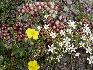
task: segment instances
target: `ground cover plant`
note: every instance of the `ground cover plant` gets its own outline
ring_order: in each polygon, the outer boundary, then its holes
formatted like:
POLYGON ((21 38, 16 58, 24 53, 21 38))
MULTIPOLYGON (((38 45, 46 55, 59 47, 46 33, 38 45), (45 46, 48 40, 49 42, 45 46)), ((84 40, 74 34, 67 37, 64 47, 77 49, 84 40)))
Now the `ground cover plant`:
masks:
POLYGON ((78 70, 79 67, 79 70, 90 70, 92 69, 93 59, 93 9, 92 4, 93 6, 93 1, 91 0, 87 1, 81 0, 60 0, 42 1, 22 0, 12 0, 14 1, 8 0, 2 0, 4 1, 0 1, 0 70, 78 70), (85 63, 86 65, 84 66, 79 63, 82 61, 87 63, 85 63), (70 67, 66 67, 70 65, 73 65, 70 67), (79 65, 81 65, 82 66, 80 67, 79 65), (75 63, 75 64, 72 63, 76 62, 75 63), (77 67, 77 64, 80 64, 78 65, 77 67), (69 60, 71 61, 66 61, 69 60), (75 58, 75 62, 74 60, 75 58), (63 67, 62 65, 63 63, 63 67))

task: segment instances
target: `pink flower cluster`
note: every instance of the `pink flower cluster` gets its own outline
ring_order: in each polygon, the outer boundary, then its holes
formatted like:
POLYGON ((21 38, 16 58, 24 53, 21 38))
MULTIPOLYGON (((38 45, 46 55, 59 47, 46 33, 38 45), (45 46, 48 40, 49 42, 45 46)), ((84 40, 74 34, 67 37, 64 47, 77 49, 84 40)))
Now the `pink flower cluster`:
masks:
POLYGON ((19 9, 20 12, 25 13, 31 13, 32 15, 38 11, 39 10, 47 10, 49 12, 47 13, 52 13, 53 11, 51 10, 54 10, 58 12, 59 10, 60 12, 60 7, 59 6, 61 5, 57 4, 52 4, 52 2, 36 2, 34 3, 30 3, 32 4, 27 3, 23 5, 21 9, 19 9))

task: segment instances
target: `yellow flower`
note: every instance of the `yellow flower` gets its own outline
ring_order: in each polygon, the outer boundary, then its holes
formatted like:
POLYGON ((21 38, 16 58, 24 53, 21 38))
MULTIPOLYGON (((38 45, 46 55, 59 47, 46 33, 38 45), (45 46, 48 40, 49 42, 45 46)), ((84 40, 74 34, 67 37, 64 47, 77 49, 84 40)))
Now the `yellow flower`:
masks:
POLYGON ((28 28, 26 31, 26 33, 28 37, 28 38, 32 38, 33 36, 33 39, 36 39, 34 40, 38 39, 39 32, 37 31, 35 31, 35 29, 28 28))
POLYGON ((37 62, 36 60, 32 61, 29 61, 28 64, 28 69, 31 70, 38 70, 40 67, 37 62))

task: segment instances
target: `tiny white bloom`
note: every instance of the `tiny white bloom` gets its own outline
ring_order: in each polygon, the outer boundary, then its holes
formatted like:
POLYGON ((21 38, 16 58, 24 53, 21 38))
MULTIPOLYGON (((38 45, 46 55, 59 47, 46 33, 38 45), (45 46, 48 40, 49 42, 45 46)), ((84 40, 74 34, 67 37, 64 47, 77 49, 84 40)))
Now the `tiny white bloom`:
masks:
POLYGON ((72 29, 70 28, 71 29, 67 29, 66 32, 68 32, 70 35, 72 33, 72 29))
POLYGON ((52 38, 56 38, 56 33, 52 32, 51 31, 50 35, 52 38))
POLYGON ((56 48, 57 47, 54 47, 53 43, 50 47, 48 44, 49 49, 47 50, 53 53, 56 48))
POLYGON ((85 43, 81 41, 80 44, 79 42, 80 47, 85 47, 85 43))
POLYGON ((64 46, 68 46, 70 43, 71 39, 67 37, 66 36, 63 40, 63 43, 66 45, 64 46))
POLYGON ((60 61, 60 60, 62 57, 62 55, 58 55, 56 59, 58 60, 59 63, 60 61))
POLYGON ((77 53, 74 55, 79 57, 80 53, 77 53))
POLYGON ((62 47, 63 46, 63 42, 59 42, 59 46, 62 47))
POLYGON ((91 63, 93 63, 93 55, 91 56, 90 57, 91 63))
POLYGON ((45 15, 44 17, 46 20, 49 16, 50 15, 45 15))
POLYGON ((37 26, 37 28, 40 32, 41 29, 41 26, 37 26))
POLYGON ((61 30, 60 31, 60 35, 63 36, 61 35, 65 36, 65 31, 61 30))
POLYGON ((82 35, 81 39, 86 40, 88 38, 84 35, 82 35))
POLYGON ((86 53, 88 53, 92 54, 92 51, 91 53, 92 49, 93 48, 87 47, 86 49, 86 53))
POLYGON ((49 25, 46 25, 45 23, 44 28, 45 29, 49 29, 49 25))
POLYGON ((87 59, 89 62, 90 65, 91 63, 91 61, 88 57, 87 59))
POLYGON ((70 20, 66 23, 70 24, 68 25, 74 29, 76 28, 75 22, 70 20))
POLYGON ((88 28, 88 24, 84 24, 83 31, 85 33, 87 34, 85 35, 91 34, 91 31, 89 27, 88 28))
POLYGON ((69 47, 71 51, 72 52, 76 52, 76 48, 77 49, 74 45, 73 42, 71 46, 72 47, 69 47))
POLYGON ((67 46, 66 45, 66 50, 70 52, 70 53, 73 52, 77 52, 75 50, 78 48, 75 48, 73 42, 71 46, 71 44, 67 46))

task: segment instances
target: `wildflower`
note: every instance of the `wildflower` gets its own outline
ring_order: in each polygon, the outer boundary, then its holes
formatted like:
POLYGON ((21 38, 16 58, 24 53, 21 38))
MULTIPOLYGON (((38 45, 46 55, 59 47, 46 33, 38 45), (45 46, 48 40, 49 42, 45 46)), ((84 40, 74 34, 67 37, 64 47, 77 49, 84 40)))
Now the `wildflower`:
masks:
POLYGON ((88 47, 86 48, 84 49, 86 49, 86 53, 88 53, 92 54, 92 48, 88 47))
POLYGON ((76 48, 77 49, 73 43, 72 44, 69 48, 71 52, 76 52, 76 48))
POLYGON ((85 43, 81 41, 80 44, 79 42, 80 47, 85 47, 85 43))
POLYGON ((46 20, 49 16, 50 15, 45 15, 44 17, 46 20))
POLYGON ((56 59, 58 60, 59 63, 60 61, 60 60, 62 57, 62 55, 58 55, 56 59))
POLYGON ((61 30, 60 31, 60 35, 63 36, 61 35, 65 36, 65 31, 61 30))
POLYGON ((39 32, 37 31, 35 31, 35 29, 28 28, 26 31, 26 33, 28 37, 28 38, 32 38, 33 36, 33 39, 36 39, 34 40, 38 39, 39 32))
POLYGON ((79 57, 80 53, 77 53, 74 55, 79 57))
POLYGON ((66 48, 66 53, 68 51, 69 52, 70 50, 70 53, 75 52, 77 51, 74 51, 78 48, 75 48, 73 42, 71 45, 70 43, 67 47, 65 44, 66 48))
POLYGON ((74 29, 76 28, 75 22, 70 20, 68 20, 70 21, 66 23, 70 24, 68 25, 74 29))
POLYGON ((37 26, 37 28, 40 32, 41 29, 41 26, 37 26))
POLYGON ((90 27, 89 29, 88 24, 86 24, 85 26, 84 24, 83 32, 87 34, 85 35, 91 34, 90 27))
POLYGON ((56 37, 56 33, 51 32, 50 35, 53 39, 54 38, 56 37))
POLYGON ((53 53, 53 51, 57 48, 55 47, 54 47, 53 43, 50 47, 48 44, 49 50, 47 50, 53 53))
POLYGON ((88 63, 91 64, 91 62, 90 58, 88 58, 86 59, 90 62, 88 63))
POLYGON ((88 39, 87 38, 86 35, 82 35, 81 39, 84 40, 88 39))
POLYGON ((40 67, 35 59, 34 61, 32 61, 28 62, 28 69, 31 70, 38 70, 40 67))
POLYGON ((71 29, 67 29, 66 32, 68 32, 70 35, 72 33, 72 29, 70 28, 71 29))
POLYGON ((64 46, 68 46, 70 43, 71 39, 69 37, 65 37, 63 40, 63 43, 66 45, 64 46))
POLYGON ((49 25, 46 25, 45 23, 44 28, 45 29, 49 29, 49 25))

